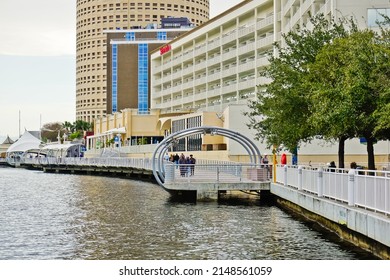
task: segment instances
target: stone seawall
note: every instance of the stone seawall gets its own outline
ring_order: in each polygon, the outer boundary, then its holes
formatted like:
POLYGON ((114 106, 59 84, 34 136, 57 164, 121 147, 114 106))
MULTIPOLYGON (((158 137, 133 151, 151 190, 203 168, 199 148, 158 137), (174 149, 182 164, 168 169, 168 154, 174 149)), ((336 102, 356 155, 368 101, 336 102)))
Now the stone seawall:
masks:
POLYGON ((277 197, 276 202, 282 207, 293 211, 309 219, 317 222, 323 226, 339 235, 343 239, 365 250, 382 259, 390 259, 390 218, 381 214, 355 207, 350 207, 346 204, 337 202, 333 200, 318 197, 312 194, 281 185, 272 183, 271 186, 271 193, 277 197))

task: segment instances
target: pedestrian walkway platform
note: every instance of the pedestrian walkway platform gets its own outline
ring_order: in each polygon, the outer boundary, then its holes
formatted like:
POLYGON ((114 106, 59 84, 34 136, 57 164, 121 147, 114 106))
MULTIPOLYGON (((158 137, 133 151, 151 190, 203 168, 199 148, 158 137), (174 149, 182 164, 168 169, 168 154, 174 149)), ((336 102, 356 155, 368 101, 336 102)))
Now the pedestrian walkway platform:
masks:
POLYGON ((219 192, 232 191, 238 191, 255 192, 259 194, 264 190, 269 191, 271 174, 268 167, 262 167, 250 164, 247 165, 243 164, 217 165, 206 164, 202 165, 176 165, 168 163, 164 166, 165 174, 164 188, 169 192, 192 191, 196 191, 197 195, 197 200, 217 200, 219 192), (191 168, 195 168, 193 174, 191 174, 191 168))

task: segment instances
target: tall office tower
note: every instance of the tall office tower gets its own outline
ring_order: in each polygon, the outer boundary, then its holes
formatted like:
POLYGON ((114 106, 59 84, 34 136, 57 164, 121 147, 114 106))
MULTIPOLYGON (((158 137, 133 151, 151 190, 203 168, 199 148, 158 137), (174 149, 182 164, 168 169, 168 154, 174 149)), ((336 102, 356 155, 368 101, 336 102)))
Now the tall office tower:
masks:
POLYGON ((195 25, 200 25, 209 20, 209 0, 172 0, 168 1, 160 0, 77 0, 76 21, 77 38, 76 43, 76 119, 91 122, 95 117, 106 115, 106 110, 107 94, 106 90, 107 76, 107 34, 103 31, 114 30, 121 30, 142 29, 151 24, 159 24, 162 18, 173 17, 187 17, 195 25))

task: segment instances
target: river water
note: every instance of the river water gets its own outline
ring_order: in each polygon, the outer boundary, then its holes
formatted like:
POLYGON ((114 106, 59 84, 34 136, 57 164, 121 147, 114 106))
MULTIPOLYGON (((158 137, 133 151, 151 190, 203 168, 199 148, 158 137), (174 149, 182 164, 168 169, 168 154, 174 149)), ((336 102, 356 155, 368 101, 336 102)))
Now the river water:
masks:
POLYGON ((334 235, 313 229, 311 224, 292 216, 275 206, 251 201, 233 201, 201 203, 174 201, 171 196, 155 184, 125 179, 91 176, 52 174, 22 169, 0 168, 0 260, 78 259, 111 260, 133 259, 158 260, 178 259, 183 260, 201 259, 206 260, 241 260, 252 259, 286 260, 297 259, 301 260, 336 259, 348 260, 355 259, 374 259, 374 257, 342 242, 334 235))

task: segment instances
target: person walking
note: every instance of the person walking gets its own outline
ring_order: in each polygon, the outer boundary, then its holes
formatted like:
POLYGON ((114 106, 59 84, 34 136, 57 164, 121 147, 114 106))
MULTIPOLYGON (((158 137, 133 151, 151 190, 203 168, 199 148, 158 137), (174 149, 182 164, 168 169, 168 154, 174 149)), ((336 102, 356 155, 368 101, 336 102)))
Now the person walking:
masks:
POLYGON ((176 165, 176 169, 179 167, 177 166, 179 162, 180 157, 177 153, 173 156, 173 160, 176 165))
POLYGON ((189 160, 190 168, 190 176, 194 176, 194 172, 196 161, 196 160, 191 153, 189 160))
POLYGON ((335 172, 336 167, 337 169, 335 162, 333 161, 331 161, 328 166, 328 167, 331 172, 335 172))
POLYGON ((270 163, 269 162, 267 154, 264 154, 264 157, 262 159, 262 164, 266 166, 270 163))
POLYGON ((183 178, 186 174, 187 165, 186 164, 186 159, 183 153, 182 153, 178 161, 180 173, 180 174, 183 178))
POLYGON ((262 167, 264 167, 266 169, 267 173, 267 179, 270 178, 270 174, 269 161, 267 154, 264 154, 264 157, 262 159, 262 167))

